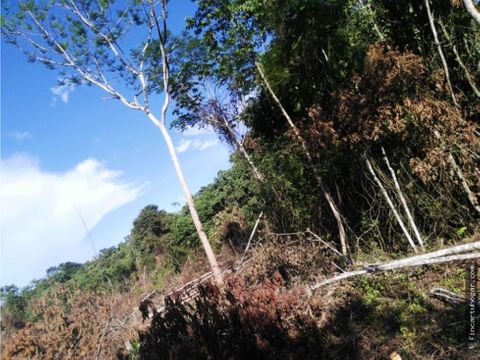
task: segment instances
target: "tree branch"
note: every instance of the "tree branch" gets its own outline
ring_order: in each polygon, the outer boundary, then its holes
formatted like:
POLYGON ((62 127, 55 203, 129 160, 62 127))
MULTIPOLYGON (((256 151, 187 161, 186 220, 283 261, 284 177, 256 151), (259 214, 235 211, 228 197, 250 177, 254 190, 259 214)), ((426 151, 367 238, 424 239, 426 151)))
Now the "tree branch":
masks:
POLYGON ((262 210, 256 221, 253 229, 249 237, 249 239, 246 247, 242 257, 239 263, 239 270, 237 271, 237 275, 241 267, 245 257, 248 251, 252 240, 255 235, 257 229, 262 216, 263 216, 263 212, 262 210))
POLYGON ((455 96, 452 84, 450 79, 450 75, 446 60, 444 56, 442 48, 438 38, 438 35, 436 30, 432 13, 430 7, 429 0, 424 1, 426 8, 430 26, 434 39, 435 44, 437 48, 443 67, 445 74, 446 80, 449 87, 453 103, 457 107, 459 106, 455 96))
POLYGON ((387 203, 394 215, 404 234, 412 248, 417 253, 418 251, 416 246, 401 217, 382 183, 376 174, 371 164, 370 160, 366 158, 365 160, 369 171, 373 177, 375 181, 379 187, 387 203))
POLYGON ((469 71, 463 62, 458 52, 456 47, 452 42, 451 38, 446 29, 446 28, 441 20, 439 22, 445 37, 449 42, 451 46, 455 56, 455 58, 457 62, 464 72, 466 78, 475 95, 480 98, 480 91, 475 84, 475 83, 469 71))
POLYGON ((406 214, 410 225, 419 244, 424 251, 424 245, 423 240, 417 227, 412 214, 411 213, 404 196, 397 178, 395 172, 391 166, 385 150, 382 145, 381 149, 385 162, 391 174, 398 196, 406 214))

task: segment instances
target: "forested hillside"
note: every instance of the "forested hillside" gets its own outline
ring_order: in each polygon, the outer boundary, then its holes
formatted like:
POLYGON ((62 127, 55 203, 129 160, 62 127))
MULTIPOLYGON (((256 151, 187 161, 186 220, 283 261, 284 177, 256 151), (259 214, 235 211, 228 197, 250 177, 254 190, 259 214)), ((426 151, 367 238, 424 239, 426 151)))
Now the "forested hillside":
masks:
POLYGON ((29 60, 60 71, 67 82, 101 87, 114 98, 152 119, 149 102, 152 96, 166 96, 165 109, 171 105, 175 119, 157 125, 182 131, 194 127, 212 129, 231 150, 231 169, 222 172, 177 213, 170 213, 148 204, 134 221, 131 232, 115 247, 101 250, 97 258, 82 264, 66 262, 49 269, 45 277, 20 290, 14 285, 2 288, 2 358, 224 359, 228 358, 311 359, 472 359, 480 357, 479 326, 471 337, 471 318, 480 322, 478 303, 468 301, 466 291, 480 253, 480 5, 468 0, 411 1, 353 0, 197 0, 195 16, 187 19, 183 34, 168 32, 168 5, 165 1, 66 1, 3 3, 2 35, 25 52, 29 60), (148 37, 131 47, 125 58, 115 50, 130 26, 148 30, 148 37), (104 66, 142 99, 131 101, 112 87, 99 69, 104 66), (208 282, 174 291, 211 270, 208 282), (337 275, 364 269, 356 276, 329 281, 337 275), (43 42, 27 41, 32 30, 38 31, 43 42), (201 234, 203 230, 214 253, 209 255, 201 234), (399 259, 433 253, 406 263, 399 259), (192 221, 197 212, 202 227, 192 221), (393 267, 384 265, 398 259, 393 267))

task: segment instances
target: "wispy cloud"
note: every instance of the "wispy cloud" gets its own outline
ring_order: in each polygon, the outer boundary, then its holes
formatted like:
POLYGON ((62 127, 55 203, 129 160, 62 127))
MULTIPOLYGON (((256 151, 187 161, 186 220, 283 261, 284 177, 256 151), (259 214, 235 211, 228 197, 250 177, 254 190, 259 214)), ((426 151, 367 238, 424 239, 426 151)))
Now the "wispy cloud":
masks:
POLYGON ((14 282, 22 286, 44 272, 46 268, 64 261, 81 261, 93 255, 91 245, 85 236, 85 230, 79 217, 79 212, 91 230, 107 214, 139 197, 146 185, 136 185, 123 181, 121 172, 109 169, 95 159, 84 160, 68 171, 59 173, 42 170, 37 159, 23 155, 15 155, 1 161, 2 173, 0 180, 0 223, 2 243, 1 280, 2 284, 14 282))
POLYGON ((215 132, 211 126, 210 126, 200 128, 196 127, 190 127, 180 133, 187 138, 185 139, 181 139, 177 144, 176 149, 178 153, 182 153, 193 150, 202 151, 215 146, 220 143, 215 133, 215 132))
POLYGON ((66 84, 68 85, 61 85, 53 87, 50 89, 53 95, 51 105, 54 106, 56 105, 58 97, 63 103, 68 103, 70 94, 74 91, 74 87, 70 85, 66 84))
POLYGON ((215 146, 219 144, 219 140, 215 138, 213 139, 201 140, 197 139, 193 140, 187 139, 181 139, 178 143, 176 147, 177 153, 181 153, 189 151, 194 150, 202 151, 215 146))
POLYGON ((10 132, 6 132, 5 135, 14 139, 17 141, 22 141, 28 139, 32 137, 32 135, 30 132, 26 131, 12 131, 10 132))

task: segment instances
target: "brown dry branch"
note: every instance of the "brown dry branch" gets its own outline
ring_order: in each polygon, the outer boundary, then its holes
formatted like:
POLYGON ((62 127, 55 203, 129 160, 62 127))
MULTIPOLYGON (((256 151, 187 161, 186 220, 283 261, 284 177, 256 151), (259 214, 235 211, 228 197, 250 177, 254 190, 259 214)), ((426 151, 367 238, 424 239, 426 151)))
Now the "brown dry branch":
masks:
MULTIPOLYGON (((174 297, 180 302, 185 303, 194 299, 199 293, 198 288, 204 284, 209 282, 214 276, 214 272, 209 271, 178 287, 172 290, 163 296, 162 302, 169 298, 174 297)), ((152 300, 153 297, 158 294, 158 291, 153 291, 144 295, 143 295, 139 305, 139 309, 144 318, 152 317, 157 313, 162 313, 165 309, 165 305, 155 305, 152 300), (149 315, 148 310, 149 308, 153 310, 149 315)), ((240 263, 229 265, 221 269, 222 276, 231 273, 238 273, 244 269, 249 263, 251 259, 249 256, 245 256, 240 263)), ((133 312, 137 312, 136 308, 133 312)))
POLYGON ((129 327, 123 328, 113 326, 113 320, 123 317, 126 311, 130 309, 135 299, 128 294, 118 295, 106 295, 83 292, 74 292, 62 286, 52 290, 36 301, 33 305, 35 319, 13 335, 6 344, 2 352, 2 359, 51 359, 96 358, 114 358, 118 349, 122 347, 126 341, 135 337, 135 327, 131 323, 129 327))

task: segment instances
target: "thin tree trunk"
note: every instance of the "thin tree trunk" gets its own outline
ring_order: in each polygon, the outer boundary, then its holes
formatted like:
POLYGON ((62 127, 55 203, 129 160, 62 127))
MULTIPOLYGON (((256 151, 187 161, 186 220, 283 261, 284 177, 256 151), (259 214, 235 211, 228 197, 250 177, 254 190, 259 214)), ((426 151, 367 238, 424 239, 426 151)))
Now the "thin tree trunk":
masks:
POLYGON ((237 147, 244 157, 250 166, 255 176, 260 182, 264 182, 265 181, 264 177, 254 164, 251 158, 241 142, 236 138, 235 138, 237 145, 237 147))
POLYGON ((473 0, 463 0, 464 5, 468 13, 473 17, 476 22, 480 25, 480 13, 475 6, 473 0))
POLYGON ((237 148, 242 154, 250 166, 255 176, 260 182, 264 182, 265 180, 264 176, 261 173, 257 168, 245 148, 241 142, 235 134, 233 130, 224 116, 222 116, 222 118, 225 127, 230 134, 230 136, 234 141, 237 147, 237 148))
POLYGON ((430 26, 434 39, 435 44, 437 48, 444 70, 446 79, 448 84, 453 102, 456 107, 458 107, 458 105, 450 78, 450 76, 446 60, 444 56, 442 48, 438 38, 438 35, 436 30, 432 13, 430 7, 429 0, 424 1, 426 7, 427 13, 429 20, 430 26))
POLYGON ((480 91, 477 87, 469 71, 463 62, 458 52, 456 47, 452 42, 450 35, 448 33, 446 28, 441 20, 439 22, 445 37, 446 37, 452 47, 453 53, 454 51, 455 58, 457 62, 464 72, 466 78, 475 95, 480 98, 480 91))
POLYGON ((406 227, 391 199, 382 183, 376 174, 373 168, 369 159, 365 159, 368 169, 372 175, 375 181, 379 187, 383 195, 394 215, 396 219, 408 241, 411 246, 416 253, 418 252, 417 248, 406 227))
MULTIPOLYGON (((467 181, 464 176, 462 171, 460 167, 457 163, 451 152, 448 153, 448 159, 455 172, 457 176, 461 182, 464 190, 473 208, 480 214, 480 205, 476 199, 476 195, 470 188, 467 181)), ((441 141, 441 137, 437 130, 435 130, 434 133, 435 138, 441 141)))
POLYGON ((176 153, 175 148, 169 133, 164 124, 157 119, 151 112, 148 116, 150 120, 155 123, 160 130, 164 138, 178 179, 182 188, 193 222, 200 239, 205 251, 217 283, 222 283, 222 274, 211 246, 204 230, 194 203, 192 195, 184 176, 183 172, 176 153))
POLYGON ((393 179, 396 190, 405 212, 410 225, 421 248, 424 250, 424 245, 423 240, 418 229, 414 220, 413 216, 410 211, 405 198, 402 191, 394 170, 391 166, 384 148, 382 146, 381 150, 386 164, 390 172, 393 179))
POLYGON ((307 160, 315 178, 336 220, 338 229, 342 252, 345 257, 348 253, 348 247, 346 237, 346 233, 341 215, 333 199, 322 180, 314 165, 313 159, 309 151, 306 143, 299 130, 294 123, 271 87, 267 78, 260 64, 256 62, 256 67, 270 94, 279 108, 293 131, 295 136, 299 142, 307 158, 307 160))
POLYGON ((476 196, 471 190, 465 178, 461 169, 454 159, 453 155, 449 152, 449 161, 453 167, 457 176, 460 180, 464 189, 465 192, 473 208, 480 214, 480 206, 476 198, 476 196))
POLYGON ((454 44, 452 48, 456 58, 456 60, 461 68, 462 68, 465 74, 465 76, 475 95, 480 98, 480 91, 475 84, 472 77, 471 77, 470 73, 461 59, 459 55, 455 45, 454 44))
POLYGON ((249 237, 249 239, 247 245, 245 249, 242 257, 239 263, 239 270, 237 271, 237 275, 240 269, 242 264, 251 244, 251 242, 256 232, 262 216, 263 216, 263 210, 258 217, 254 225, 254 227, 249 237))

